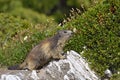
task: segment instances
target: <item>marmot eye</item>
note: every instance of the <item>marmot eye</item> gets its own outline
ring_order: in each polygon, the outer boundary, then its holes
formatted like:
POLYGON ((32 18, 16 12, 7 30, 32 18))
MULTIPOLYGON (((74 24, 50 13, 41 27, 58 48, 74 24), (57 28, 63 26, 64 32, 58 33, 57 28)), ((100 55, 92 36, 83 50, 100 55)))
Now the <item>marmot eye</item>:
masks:
POLYGON ((64 33, 67 33, 67 31, 64 31, 64 33))

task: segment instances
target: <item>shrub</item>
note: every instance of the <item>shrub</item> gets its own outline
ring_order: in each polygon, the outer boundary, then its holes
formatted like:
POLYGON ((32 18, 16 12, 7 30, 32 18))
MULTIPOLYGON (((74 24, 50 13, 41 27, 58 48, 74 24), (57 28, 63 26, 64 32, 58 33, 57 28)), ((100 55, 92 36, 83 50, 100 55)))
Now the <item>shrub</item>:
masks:
POLYGON ((52 17, 49 17, 44 14, 41 14, 36 11, 33 10, 29 8, 24 8, 23 5, 22 1, 18 0, 14 1, 15 0, 6 0, 4 1, 0 1, 0 7, 1 5, 0 10, 0 12, 2 12, 10 14, 14 16, 18 16, 23 19, 26 19, 32 23, 36 24, 40 23, 38 24, 49 24, 48 20, 49 21, 53 22, 51 24, 51 25, 54 24, 55 26, 56 23, 53 19, 52 17))
POLYGON ((2 66, 6 66, 11 65, 18 64, 23 61, 23 60, 25 57, 28 52, 29 54, 30 49, 35 45, 41 40, 48 36, 49 36, 55 32, 51 30, 54 30, 55 26, 56 25, 52 26, 50 24, 50 22, 47 23, 49 24, 44 25, 42 24, 34 25, 30 22, 29 21, 24 19, 24 20, 18 17, 15 17, 4 13, 0 13, 0 63, 1 61, 0 65, 2 66))
POLYGON ((102 0, 94 0, 96 1, 92 0, 94 1, 90 0, 22 0, 23 6, 29 8, 33 9, 34 10, 41 13, 41 12, 47 14, 47 15, 51 15, 54 16, 57 22, 61 22, 63 19, 64 16, 65 18, 64 14, 68 14, 69 13, 69 9, 74 8, 80 8, 81 11, 87 10, 88 8, 95 5, 95 4, 100 2, 102 0))
POLYGON ((66 49, 72 49, 79 52, 84 51, 83 55, 82 53, 81 53, 89 62, 90 63, 92 68, 101 75, 103 75, 105 69, 109 68, 112 72, 115 72, 120 70, 120 50, 120 14, 120 6, 119 8, 120 2, 116 0, 112 0, 108 1, 106 0, 100 3, 100 4, 96 6, 91 8, 87 11, 81 15, 76 16, 76 19, 74 19, 64 25, 64 28, 72 29, 76 28, 77 30, 77 31, 72 39, 66 46, 66 49), (86 49, 82 48, 85 47, 86 47, 86 49))
POLYGON ((49 17, 44 14, 41 14, 37 12, 32 10, 33 9, 25 8, 18 8, 20 9, 17 8, 12 10, 7 14, 10 14, 14 16, 18 16, 23 19, 25 19, 31 22, 31 23, 38 24, 49 24, 48 20, 49 21, 53 22, 51 24, 51 25, 54 24, 55 26, 56 23, 53 19, 52 17, 49 17))
POLYGON ((93 0, 83 0, 85 1, 81 0, 1 0, 0 3, 0 12, 8 12, 8 14, 11 10, 13 14, 14 12, 14 15, 18 15, 22 17, 22 18, 26 18, 31 20, 34 22, 37 20, 39 20, 39 18, 42 23, 40 16, 44 17, 43 15, 39 15, 38 17, 38 13, 43 13, 54 17, 55 19, 55 21, 60 22, 64 19, 62 18, 66 16, 64 14, 68 15, 67 14, 69 13, 69 9, 74 8, 79 8, 81 11, 82 12, 86 10, 90 7, 95 5, 95 4, 100 2, 102 0, 91 1, 93 0), (34 21, 35 20, 32 20, 32 18, 36 20, 34 21), (30 16, 31 14, 31 18, 30 16))

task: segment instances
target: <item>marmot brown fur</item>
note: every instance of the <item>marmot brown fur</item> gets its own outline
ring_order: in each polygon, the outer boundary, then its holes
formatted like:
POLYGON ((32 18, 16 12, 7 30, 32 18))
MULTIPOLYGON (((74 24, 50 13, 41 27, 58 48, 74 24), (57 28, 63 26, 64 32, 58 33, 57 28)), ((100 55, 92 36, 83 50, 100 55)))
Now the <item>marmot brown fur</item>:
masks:
POLYGON ((58 33, 53 36, 54 37, 47 38, 47 39, 40 42, 40 44, 39 44, 33 48, 26 58, 24 62, 21 64, 17 66, 7 68, 11 70, 12 69, 25 69, 32 70, 37 69, 42 67, 52 60, 57 59, 63 59, 66 57, 61 54, 63 51, 63 47, 65 46, 65 42, 71 37, 72 33, 72 31, 68 30, 61 30, 57 32, 58 33))

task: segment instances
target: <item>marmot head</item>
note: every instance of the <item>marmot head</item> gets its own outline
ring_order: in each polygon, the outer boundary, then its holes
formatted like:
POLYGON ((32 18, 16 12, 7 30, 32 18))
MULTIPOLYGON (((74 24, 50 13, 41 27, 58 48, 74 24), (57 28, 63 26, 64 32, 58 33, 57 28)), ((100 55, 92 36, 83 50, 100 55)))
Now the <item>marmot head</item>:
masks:
POLYGON ((59 35, 59 39, 65 41, 70 40, 68 39, 72 36, 73 32, 70 30, 60 30, 60 32, 59 30, 57 34, 59 35))

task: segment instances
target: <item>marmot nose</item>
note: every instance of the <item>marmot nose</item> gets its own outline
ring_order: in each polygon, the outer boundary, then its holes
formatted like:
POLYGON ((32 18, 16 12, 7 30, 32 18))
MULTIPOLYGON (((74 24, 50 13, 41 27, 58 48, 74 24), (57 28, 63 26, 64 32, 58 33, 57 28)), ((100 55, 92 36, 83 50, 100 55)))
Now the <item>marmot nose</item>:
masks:
POLYGON ((70 35, 73 35, 73 32, 71 31, 69 31, 70 35))

